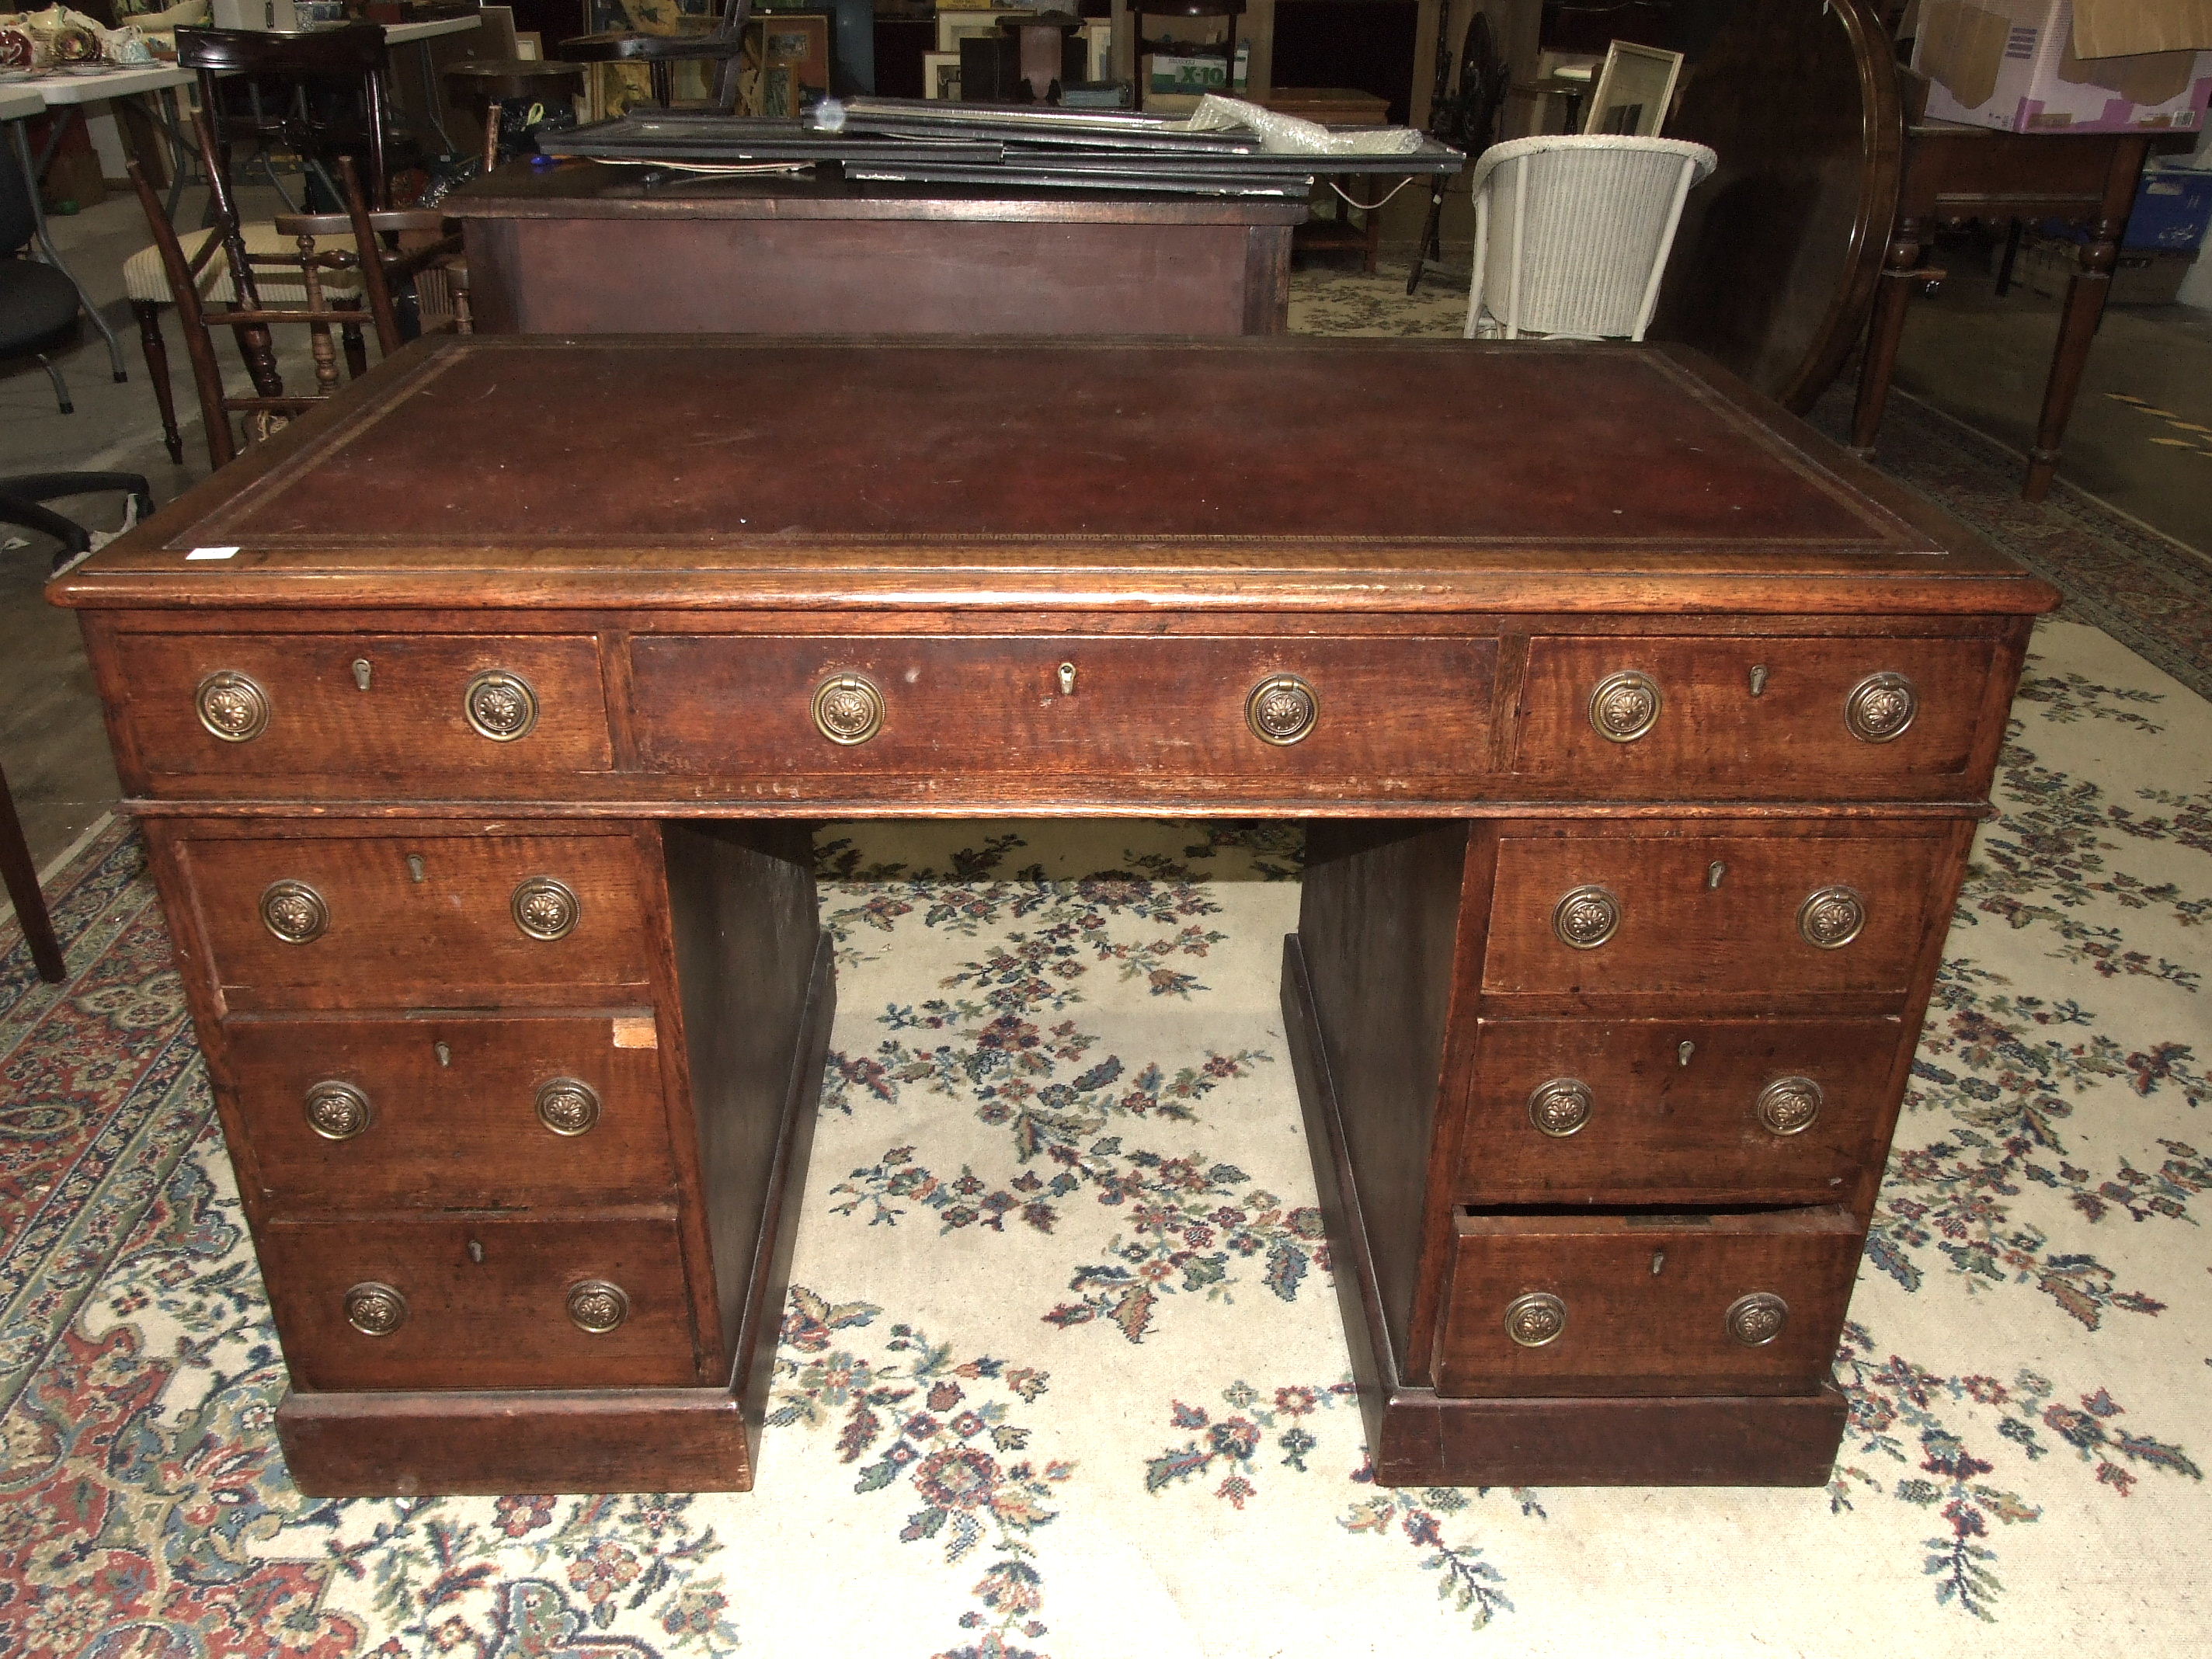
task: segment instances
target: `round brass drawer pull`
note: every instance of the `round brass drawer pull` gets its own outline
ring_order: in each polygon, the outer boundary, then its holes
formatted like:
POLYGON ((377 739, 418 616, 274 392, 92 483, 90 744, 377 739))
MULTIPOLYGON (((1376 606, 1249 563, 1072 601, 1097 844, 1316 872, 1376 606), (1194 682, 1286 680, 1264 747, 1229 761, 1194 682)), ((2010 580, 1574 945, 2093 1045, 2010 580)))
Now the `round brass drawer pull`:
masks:
POLYGON ((1552 920, 1553 932, 1562 943, 1576 950, 1593 950, 1604 945, 1614 935, 1622 917, 1619 901, 1609 890, 1600 885, 1586 884, 1572 889, 1556 903, 1552 920))
POLYGON ((582 1135, 596 1125, 601 1111, 600 1096, 587 1084, 574 1078, 557 1077, 544 1083, 538 1090, 535 1101, 536 1115, 546 1128, 563 1137, 582 1135))
POLYGON ((1591 1090, 1586 1084, 1574 1078, 1557 1078, 1540 1085, 1529 1095, 1528 1115, 1534 1127, 1547 1136, 1562 1139, 1574 1134, 1587 1125, 1594 1102, 1591 1090))
POLYGON ((464 710, 468 725, 480 736, 495 742, 512 742, 528 735, 538 721, 540 706, 533 688, 523 678, 501 669, 479 673, 469 682, 464 695, 464 710))
POLYGON ((371 1127, 374 1115, 370 1099, 357 1085, 342 1080, 330 1079, 313 1084, 306 1092, 303 1107, 308 1125, 316 1134, 331 1141, 343 1141, 357 1137, 371 1127))
POLYGON ((343 1306, 347 1322, 363 1334, 374 1337, 391 1334, 404 1324, 409 1314, 408 1304, 399 1290, 380 1282, 370 1281, 356 1284, 344 1293, 343 1306))
POLYGON ((842 674, 827 678, 817 688, 811 702, 814 723, 823 736, 841 745, 855 745, 868 741, 880 731, 884 715, 884 703, 878 688, 867 678, 855 674, 842 674))
POLYGON ((330 921, 328 907, 319 893, 302 882, 283 878, 271 884, 262 894, 258 907, 261 918, 270 933, 288 944, 304 945, 319 938, 325 932, 330 921))
POLYGON ((1262 679, 1249 693, 1245 708, 1248 726, 1260 740, 1276 746, 1289 746, 1303 740, 1313 732, 1318 719, 1318 700, 1311 686, 1297 675, 1279 674, 1262 679))
POLYGON ((1640 671, 1628 670, 1614 673, 1601 679, 1593 691, 1589 704, 1589 720, 1598 734, 1612 743, 1629 743, 1641 738, 1654 727, 1664 705, 1658 683, 1640 671))
POLYGON ((1845 696, 1844 720, 1853 736, 1865 742, 1877 744, 1893 741, 1911 727, 1917 711, 1917 690, 1904 675, 1885 671, 1867 676, 1845 696))
POLYGON ((269 696, 260 684, 241 672, 225 670, 214 672, 201 679, 196 691, 196 707, 200 723, 210 734, 225 742, 245 743, 259 735, 267 726, 270 711, 269 696))
POLYGON ((574 890, 559 879, 547 876, 528 878, 515 887, 511 902, 512 916, 519 930, 528 937, 544 941, 559 940, 573 931, 580 917, 580 902, 574 890))
POLYGON ((1532 1348, 1543 1346, 1560 1337, 1567 1325, 1567 1310, 1563 1300, 1552 1293, 1534 1292, 1520 1296, 1506 1307, 1504 1322, 1506 1333, 1516 1345, 1532 1348))
POLYGON ((1755 1347, 1770 1344, 1780 1335, 1787 1322, 1790 1310, 1783 1297, 1769 1292, 1755 1292, 1739 1297, 1727 1309, 1723 1322, 1729 1336, 1741 1345, 1755 1347))
POLYGON ((621 1326, 629 1316, 629 1304, 626 1293, 617 1285, 605 1280, 585 1280, 570 1286, 565 1305, 569 1318, 580 1330, 595 1334, 608 1334, 621 1326))
POLYGON ((1796 923, 1802 937, 1810 945, 1823 950, 1842 949, 1858 937, 1866 923, 1868 912, 1865 898, 1854 889, 1840 884, 1820 888, 1808 896, 1800 907, 1796 923))
POLYGON ((1778 1136, 1791 1136, 1803 1132, 1817 1120, 1824 1103, 1824 1092, 1816 1080, 1795 1074, 1768 1082, 1757 1098, 1756 1112, 1765 1128, 1778 1136))

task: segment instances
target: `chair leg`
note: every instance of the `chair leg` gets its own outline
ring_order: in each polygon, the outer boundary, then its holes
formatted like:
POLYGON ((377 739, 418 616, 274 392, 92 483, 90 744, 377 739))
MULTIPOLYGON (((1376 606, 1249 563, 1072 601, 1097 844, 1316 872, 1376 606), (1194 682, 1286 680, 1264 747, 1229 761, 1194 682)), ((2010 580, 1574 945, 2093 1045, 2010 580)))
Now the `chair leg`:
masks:
POLYGON ((57 394, 59 412, 65 415, 76 412, 66 382, 58 367, 43 354, 38 354, 35 359, 48 374, 57 394))
POLYGON ((67 978, 66 962, 54 927, 4 775, 0 774, 0 878, 12 902, 40 977, 49 982, 60 983, 67 978))
POLYGON ((182 464, 182 442, 176 420, 166 347, 160 324, 161 304, 154 301, 133 301, 131 306, 139 325, 142 349, 161 415, 165 447, 173 465, 182 464))
MULTIPOLYGON (((356 320, 341 323, 341 343, 349 380, 356 380, 368 372, 368 364, 361 321, 356 320)), ((331 301, 333 309, 359 315, 363 311, 360 300, 336 300, 331 301)))
POLYGON ((665 111, 673 105, 673 64, 668 59, 649 59, 648 70, 651 95, 657 105, 665 111))

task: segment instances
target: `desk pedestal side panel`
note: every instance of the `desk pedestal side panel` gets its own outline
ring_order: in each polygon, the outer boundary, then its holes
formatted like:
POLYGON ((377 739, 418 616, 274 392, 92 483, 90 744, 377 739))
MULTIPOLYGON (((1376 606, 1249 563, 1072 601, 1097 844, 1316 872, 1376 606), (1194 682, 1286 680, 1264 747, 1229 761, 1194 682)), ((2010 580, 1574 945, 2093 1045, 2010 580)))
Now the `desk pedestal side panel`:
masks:
POLYGON ((537 1490, 743 1490, 750 1487, 833 1001, 827 940, 817 932, 808 836, 796 825, 433 818, 326 819, 270 815, 152 819, 146 832, 293 1384, 277 1421, 294 1480, 313 1495, 537 1490))

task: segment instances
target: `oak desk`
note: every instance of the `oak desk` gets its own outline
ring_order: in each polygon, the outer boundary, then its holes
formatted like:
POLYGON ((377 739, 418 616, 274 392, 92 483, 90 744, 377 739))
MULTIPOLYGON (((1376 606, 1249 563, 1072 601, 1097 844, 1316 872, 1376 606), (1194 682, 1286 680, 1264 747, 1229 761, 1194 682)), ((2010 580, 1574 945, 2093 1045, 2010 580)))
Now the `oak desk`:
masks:
POLYGON ((277 1423, 295 1479, 312 1493, 747 1487, 834 996, 817 926, 807 822, 830 817, 1187 813, 1309 819, 1301 925, 1286 944, 1283 1001, 1377 1475, 1385 1483, 1820 1482, 1844 1422, 1828 1369, 1972 832, 1984 801, 2030 623, 2055 594, 1692 355, 1633 348, 1405 341, 995 343, 477 337, 417 346, 54 583, 82 615, 125 785, 144 827, 292 1378, 277 1423))
POLYGON ((1292 228, 1308 216, 1305 203, 1255 198, 1209 199, 1086 191, 1024 193, 767 175, 724 180, 682 178, 648 186, 642 169, 572 161, 547 170, 510 162, 450 197, 445 210, 465 222, 475 323, 479 332, 927 332, 957 334, 1274 335, 1285 330, 1292 228))

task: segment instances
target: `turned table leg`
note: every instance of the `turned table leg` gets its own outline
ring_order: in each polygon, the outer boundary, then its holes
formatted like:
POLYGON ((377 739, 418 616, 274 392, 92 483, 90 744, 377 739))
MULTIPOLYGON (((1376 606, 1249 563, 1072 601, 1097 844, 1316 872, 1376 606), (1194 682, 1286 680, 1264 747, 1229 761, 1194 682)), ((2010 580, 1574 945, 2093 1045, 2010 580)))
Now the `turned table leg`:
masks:
POLYGON ((1927 228, 1917 219, 1903 219, 1895 226, 1878 283, 1853 413, 1850 447, 1861 457, 1871 457, 1884 410, 1905 324, 1908 302, 1916 290, 1930 290, 1941 275, 1919 269, 1927 247, 1927 228))
POLYGON ((2022 490, 2022 499, 2033 501, 2044 500, 2055 477, 2059 447, 2087 366, 2088 353, 2109 295, 2124 221, 2101 217, 2094 227, 2091 240, 2080 247, 2076 269, 2069 282, 2057 343, 2022 490))

